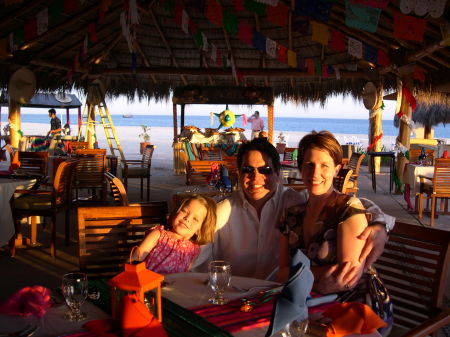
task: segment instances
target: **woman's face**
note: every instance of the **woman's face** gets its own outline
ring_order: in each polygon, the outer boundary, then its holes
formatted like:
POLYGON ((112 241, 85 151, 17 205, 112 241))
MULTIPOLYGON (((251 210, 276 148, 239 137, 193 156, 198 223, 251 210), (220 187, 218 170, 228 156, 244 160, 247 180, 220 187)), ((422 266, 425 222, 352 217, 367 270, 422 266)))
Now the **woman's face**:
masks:
POLYGON ((200 230, 204 220, 205 220, 207 213, 207 209, 197 200, 193 199, 182 207, 176 214, 173 220, 172 226, 172 230, 179 235, 185 239, 189 239, 200 230))
POLYGON ((333 179, 337 174, 341 166, 339 165, 335 166, 333 159, 327 151, 315 148, 310 148, 305 151, 301 170, 302 178, 311 195, 322 195, 330 192, 333 183, 333 179))

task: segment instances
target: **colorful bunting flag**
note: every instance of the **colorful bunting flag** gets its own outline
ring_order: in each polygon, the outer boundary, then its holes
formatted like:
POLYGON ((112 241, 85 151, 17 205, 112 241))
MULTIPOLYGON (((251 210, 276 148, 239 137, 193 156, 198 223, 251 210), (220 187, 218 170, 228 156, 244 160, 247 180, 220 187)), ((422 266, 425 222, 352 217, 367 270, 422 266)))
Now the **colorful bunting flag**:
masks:
POLYGON ((210 46, 211 44, 211 60, 215 65, 217 58, 217 48, 215 44, 211 43, 210 46))
POLYGON ((208 20, 212 23, 218 26, 222 26, 223 11, 222 7, 218 1, 214 0, 208 0, 207 7, 207 11, 206 15, 208 20))
POLYGON ((96 29, 96 24, 94 23, 90 23, 89 25, 88 23, 87 29, 89 36, 89 40, 94 43, 98 42, 98 39, 96 29))
POLYGON ((297 68, 297 53, 292 50, 289 49, 288 52, 287 56, 288 60, 288 65, 293 68, 297 68))
POLYGON ((33 18, 25 22, 24 29, 24 35, 25 41, 29 41, 36 37, 38 35, 37 32, 37 25, 36 18, 33 18))
POLYGON ((104 15, 108 10, 111 5, 111 0, 101 0, 101 2, 99 8, 99 21, 102 21, 104 17, 104 15))
POLYGON ((43 33, 47 32, 48 28, 48 9, 46 8, 37 13, 36 17, 37 33, 38 35, 42 35, 43 33))
POLYGON ((8 51, 8 40, 7 38, 3 38, 1 39, 0 40, 0 60, 5 59, 10 56, 10 53, 8 51))
POLYGON ((15 51, 16 50, 21 46, 23 45, 25 41, 24 36, 24 29, 22 28, 20 29, 19 29, 10 34, 10 48, 11 52, 15 51))
POLYGON ((287 48, 285 46, 278 44, 277 45, 277 56, 278 60, 282 63, 287 63, 287 48))
POLYGON ((265 52, 266 48, 266 37, 260 32, 255 29, 253 31, 253 44, 254 48, 260 51, 265 52))
POLYGON ((174 20, 176 24, 176 25, 181 26, 182 24, 182 22, 183 8, 181 4, 176 4, 174 10, 174 20))
POLYGON ((425 75, 423 69, 417 66, 414 67, 413 75, 412 73, 413 78, 419 80, 421 82, 425 82, 425 75))
POLYGON ((243 42, 248 45, 252 45, 253 41, 253 27, 245 22, 246 21, 240 20, 239 25, 239 39, 243 42))
POLYGON ((390 60, 388 54, 384 51, 380 49, 378 49, 377 54, 377 61, 380 66, 385 67, 389 66, 390 64, 390 60))
POLYGON ((285 4, 282 2, 277 2, 279 3, 275 6, 267 6, 266 10, 267 20, 277 26, 281 27, 285 27, 287 24, 288 17, 289 11, 289 7, 285 4))
POLYGON ((225 11, 223 17, 223 26, 226 31, 230 34, 235 36, 238 32, 238 19, 237 14, 230 11, 225 11))
POLYGON ((328 78, 328 69, 326 64, 322 64, 322 68, 321 71, 322 77, 327 78, 328 78))
POLYGON ((196 23, 192 20, 189 20, 189 27, 191 34, 195 35, 195 34, 197 31, 197 27, 196 23))
POLYGON ((70 14, 74 12, 77 8, 77 0, 64 0, 63 9, 64 7, 64 13, 66 14, 70 14))
POLYGON ((244 0, 233 0, 234 7, 236 11, 236 12, 240 12, 244 10, 245 9, 244 6, 244 0))
POLYGON ((354 38, 348 37, 348 54, 352 56, 359 59, 362 59, 362 43, 354 38))
POLYGON ((364 56, 364 60, 365 60, 374 64, 377 64, 378 62, 378 57, 377 59, 378 53, 378 49, 372 46, 365 44, 363 46, 364 56))
POLYGON ((314 67, 315 73, 321 76, 322 74, 322 66, 320 60, 316 59, 315 61, 314 59, 314 67))
POLYGON ((336 66, 333 66, 334 71, 336 75, 336 79, 339 80, 341 79, 340 69, 336 66))
POLYGON ((190 19, 187 12, 183 9, 182 12, 182 16, 181 27, 184 33, 187 34, 189 33, 189 23, 190 19))
POLYGON ((131 68, 133 72, 136 72, 137 66, 137 53, 133 52, 131 54, 131 68))
POLYGON ((327 26, 321 23, 315 21, 311 21, 312 35, 312 40, 316 41, 325 46, 328 45, 328 41, 329 37, 328 28, 327 26))
POLYGON ((329 20, 330 11, 332 3, 326 0, 313 0, 315 1, 307 0, 296 0, 295 10, 294 13, 301 16, 306 16, 319 21, 328 22, 329 20))
POLYGON ((200 30, 196 30, 198 31, 194 34, 194 40, 197 46, 199 47, 203 47, 203 38, 202 34, 200 30))
POLYGON ((269 38, 266 38, 266 51, 267 55, 271 58, 275 58, 277 55, 277 43, 273 40, 269 38))
POLYGON ((331 48, 338 51, 345 51, 346 49, 346 44, 344 38, 345 37, 344 34, 336 30, 332 29, 331 30, 331 36, 329 45, 330 47, 331 48))
POLYGON ((175 4, 175 0, 165 0, 164 3, 164 10, 165 10, 172 16, 174 16, 175 4))
POLYGON ((262 3, 257 2, 254 0, 244 0, 244 6, 248 11, 253 12, 261 16, 262 16, 265 14, 266 10, 266 5, 262 3))
POLYGON ((201 33, 203 46, 202 44, 202 50, 206 52, 208 49, 208 41, 206 36, 202 31, 201 33))
POLYGON ((306 61, 306 65, 308 74, 313 75, 315 74, 314 66, 314 62, 312 58, 307 58, 306 61))
POLYGON ((255 1, 266 4, 266 5, 273 6, 277 6, 277 5, 279 2, 279 0, 255 0, 255 1))
POLYGON ((423 42, 423 35, 425 31, 426 27, 426 20, 402 14, 397 12, 398 13, 394 13, 394 37, 401 39, 414 41, 419 42, 423 42))
POLYGON ((64 9, 64 5, 63 0, 53 0, 50 4, 48 14, 49 12, 49 24, 51 25, 55 25, 59 22, 64 9))
POLYGON ((351 3, 355 5, 360 5, 368 7, 383 9, 386 9, 389 2, 389 0, 350 0, 351 3))
POLYGON ((367 7, 360 5, 352 4, 350 0, 346 0, 345 23, 348 27, 359 29, 373 33, 377 30, 381 9, 375 8, 367 7))

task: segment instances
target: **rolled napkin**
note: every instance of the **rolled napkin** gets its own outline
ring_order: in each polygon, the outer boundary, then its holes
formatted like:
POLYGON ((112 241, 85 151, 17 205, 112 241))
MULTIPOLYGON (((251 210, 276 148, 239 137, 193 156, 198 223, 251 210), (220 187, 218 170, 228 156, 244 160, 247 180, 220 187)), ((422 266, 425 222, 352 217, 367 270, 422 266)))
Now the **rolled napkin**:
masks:
POLYGON ((306 302, 312 288, 314 278, 310 268, 310 260, 298 249, 292 259, 288 280, 277 297, 273 308, 270 325, 265 337, 271 336, 279 331, 292 321, 297 320, 301 321, 306 319, 308 316, 308 309, 306 302))
POLYGON ((380 317, 376 315, 370 307, 362 303, 354 302, 349 302, 345 303, 340 303, 336 304, 324 312, 323 316, 331 319, 333 321, 327 326, 326 335, 328 337, 338 337, 353 334, 369 334, 373 333, 380 328, 386 327, 387 325, 380 317))
POLYGON ((34 315, 41 318, 52 305, 51 298, 51 292, 49 289, 42 286, 31 286, 29 287, 25 287, 15 293, 6 301, 0 304, 0 314, 27 316, 34 315))

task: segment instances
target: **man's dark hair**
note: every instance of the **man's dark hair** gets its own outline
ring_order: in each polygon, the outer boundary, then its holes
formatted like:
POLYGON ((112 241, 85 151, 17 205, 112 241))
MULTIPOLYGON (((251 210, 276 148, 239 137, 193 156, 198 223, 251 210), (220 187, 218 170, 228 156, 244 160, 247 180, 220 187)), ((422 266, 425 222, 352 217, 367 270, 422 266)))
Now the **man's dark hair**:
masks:
POLYGON ((252 151, 257 151, 261 153, 266 154, 272 161, 273 167, 275 172, 279 173, 281 167, 279 154, 274 146, 269 142, 265 139, 261 138, 256 138, 251 141, 243 143, 239 148, 237 156, 237 160, 238 168, 241 169, 243 161, 244 156, 247 152, 252 151))
POLYGON ((255 114, 259 116, 259 111, 255 111, 255 114))
POLYGON ((56 114, 56 110, 52 108, 48 110, 48 113, 51 114, 56 114))

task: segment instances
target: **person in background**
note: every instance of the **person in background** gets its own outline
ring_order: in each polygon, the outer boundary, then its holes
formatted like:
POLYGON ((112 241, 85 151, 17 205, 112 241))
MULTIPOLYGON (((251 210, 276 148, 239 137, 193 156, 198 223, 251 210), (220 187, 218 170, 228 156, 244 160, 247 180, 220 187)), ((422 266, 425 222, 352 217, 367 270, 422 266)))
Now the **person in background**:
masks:
POLYGON ((49 149, 50 155, 53 155, 58 141, 58 136, 60 136, 62 130, 61 125, 61 120, 56 116, 56 112, 53 108, 48 110, 49 116, 51 118, 50 122, 50 126, 51 128, 46 137, 51 139, 49 149))
POLYGON ((169 218, 169 222, 170 230, 165 230, 163 225, 149 231, 140 245, 138 250, 134 250, 132 257, 134 261, 145 261, 147 269, 163 274, 175 273, 188 271, 193 260, 197 257, 200 252, 200 246, 212 242, 214 234, 214 229, 216 221, 216 202, 210 198, 195 194, 191 194, 183 198, 175 212, 169 218))
POLYGON ((264 122, 262 118, 260 118, 259 113, 259 111, 255 111, 254 114, 247 120, 252 124, 251 128, 252 132, 251 137, 252 141, 253 139, 258 137, 260 132, 264 130, 264 122))
MULTIPOLYGON (((287 281, 292 257, 299 248, 310 260, 314 279, 313 290, 321 294, 340 293, 341 298, 346 297, 346 301, 357 301, 371 305, 373 301, 367 301, 366 298, 371 296, 369 280, 369 273, 376 273, 373 269, 364 273, 364 262, 360 258, 365 242, 357 237, 367 228, 366 211, 360 200, 355 197, 340 193, 333 188, 333 180, 341 168, 342 156, 342 148, 333 135, 327 131, 313 132, 301 139, 298 148, 298 166, 301 171, 303 181, 307 188, 309 196, 307 202, 288 208, 279 225, 282 234, 280 242, 280 253, 279 282, 287 281), (350 273, 343 273, 337 278, 332 275, 338 269, 355 271, 350 273)), ((375 303, 372 308, 380 317, 384 318, 389 328, 392 324, 392 307, 390 302, 375 303)))
MULTIPOLYGON (((307 203, 308 197, 308 191, 298 192, 282 185, 279 181, 279 174, 281 166, 278 152, 272 144, 263 139, 257 138, 240 146, 237 158, 240 188, 218 204, 216 231, 213 243, 202 247, 202 252, 193 264, 192 271, 205 272, 209 261, 213 259, 229 261, 232 265, 233 275, 273 280, 277 275, 279 259, 280 232, 276 225, 284 212, 291 206, 307 203)), ((369 200, 365 200, 364 205, 367 211, 372 214, 372 220, 369 226, 362 232, 360 237, 365 247, 360 258, 371 264, 383 251, 386 238, 385 224, 388 220, 391 225, 395 219, 384 214, 379 208, 369 200)), ((339 277, 338 271, 335 277, 339 277)))

